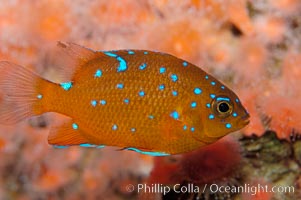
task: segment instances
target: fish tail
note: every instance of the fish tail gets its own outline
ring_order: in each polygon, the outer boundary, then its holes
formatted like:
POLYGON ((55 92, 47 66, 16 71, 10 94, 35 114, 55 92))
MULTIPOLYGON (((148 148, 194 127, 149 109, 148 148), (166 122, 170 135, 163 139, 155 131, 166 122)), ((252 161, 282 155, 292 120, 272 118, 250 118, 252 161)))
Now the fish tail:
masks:
POLYGON ((47 83, 48 81, 40 77, 36 74, 29 70, 21 66, 5 61, 1 61, 0 64, 0 124, 14 124, 28 117, 41 114, 44 112, 43 107, 43 95, 41 92, 43 85, 47 83))

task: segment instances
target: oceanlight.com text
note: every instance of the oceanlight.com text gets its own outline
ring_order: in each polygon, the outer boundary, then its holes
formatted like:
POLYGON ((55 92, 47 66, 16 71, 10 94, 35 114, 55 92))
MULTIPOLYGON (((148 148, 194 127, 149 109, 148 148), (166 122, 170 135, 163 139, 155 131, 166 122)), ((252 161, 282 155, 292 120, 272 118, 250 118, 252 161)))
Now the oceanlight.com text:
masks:
POLYGON ((295 191, 294 186, 272 186, 261 184, 253 185, 249 184, 245 184, 240 186, 229 186, 214 184, 206 184, 202 186, 198 186, 194 184, 180 185, 182 184, 176 184, 173 186, 168 186, 161 184, 138 184, 135 186, 131 184, 126 186, 126 190, 129 192, 137 191, 139 193, 161 193, 164 195, 173 190, 176 193, 205 193, 207 190, 211 193, 233 193, 231 194, 240 193, 247 193, 252 195, 256 195, 258 193, 294 193, 295 191))

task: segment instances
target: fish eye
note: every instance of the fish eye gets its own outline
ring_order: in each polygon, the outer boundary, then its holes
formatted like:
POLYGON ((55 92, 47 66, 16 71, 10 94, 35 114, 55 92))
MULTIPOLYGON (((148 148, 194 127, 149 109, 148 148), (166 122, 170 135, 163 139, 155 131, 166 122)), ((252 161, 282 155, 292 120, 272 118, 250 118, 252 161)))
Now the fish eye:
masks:
POLYGON ((213 100, 212 104, 213 110, 214 108, 214 113, 218 116, 222 118, 225 118, 232 114, 233 109, 233 105, 229 98, 225 97, 217 97, 213 100))
POLYGON ((217 106, 217 111, 221 113, 227 113, 230 109, 230 105, 226 102, 219 102, 217 106))

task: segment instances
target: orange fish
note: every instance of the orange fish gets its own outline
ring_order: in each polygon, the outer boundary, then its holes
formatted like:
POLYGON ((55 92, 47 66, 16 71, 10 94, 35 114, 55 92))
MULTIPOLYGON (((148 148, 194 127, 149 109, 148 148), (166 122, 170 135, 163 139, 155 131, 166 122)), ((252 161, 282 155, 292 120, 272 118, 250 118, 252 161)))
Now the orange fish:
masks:
POLYGON ((64 75, 70 78, 67 82, 55 83, 45 79, 21 66, 4 61, 0 62, 0 93, 2 93, 2 101, 0 105, 0 123, 13 124, 31 116, 38 115, 48 112, 54 112, 64 114, 70 118, 67 122, 57 127, 51 127, 48 142, 53 145, 62 146, 78 145, 86 147, 92 147, 115 146, 145 154, 159 156, 188 152, 214 142, 229 133, 241 129, 249 123, 249 115, 238 98, 232 91, 210 75, 194 65, 171 55, 163 53, 141 50, 95 51, 70 43, 66 44, 58 43, 60 48, 72 57, 73 63, 71 67, 64 69, 64 75))

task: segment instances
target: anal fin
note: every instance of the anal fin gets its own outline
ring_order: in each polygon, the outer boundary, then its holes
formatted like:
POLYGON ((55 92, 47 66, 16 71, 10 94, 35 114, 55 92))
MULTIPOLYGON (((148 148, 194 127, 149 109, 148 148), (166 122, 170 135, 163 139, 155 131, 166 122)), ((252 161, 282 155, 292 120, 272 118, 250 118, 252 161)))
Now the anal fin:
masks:
POLYGON ((163 152, 162 152, 146 151, 131 147, 123 148, 126 150, 134 151, 141 154, 152 156, 169 156, 170 154, 163 152))
POLYGON ((84 132, 79 128, 78 124, 74 123, 72 120, 68 120, 68 121, 58 126, 52 127, 51 128, 48 138, 48 143, 52 145, 59 146, 68 146, 75 145, 86 144, 90 142, 83 136, 84 134, 84 132))
POLYGON ((99 148, 97 149, 103 148, 106 146, 104 145, 100 145, 85 143, 79 144, 80 147, 95 148, 99 148))

